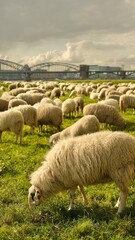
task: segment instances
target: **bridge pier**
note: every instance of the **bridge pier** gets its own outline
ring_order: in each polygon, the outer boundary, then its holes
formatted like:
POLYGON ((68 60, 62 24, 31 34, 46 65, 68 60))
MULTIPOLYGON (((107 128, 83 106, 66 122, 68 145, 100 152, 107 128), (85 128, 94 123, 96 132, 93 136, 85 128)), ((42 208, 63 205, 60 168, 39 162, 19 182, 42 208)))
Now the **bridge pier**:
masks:
POLYGON ((80 65, 80 79, 82 80, 90 78, 89 77, 89 65, 80 65))

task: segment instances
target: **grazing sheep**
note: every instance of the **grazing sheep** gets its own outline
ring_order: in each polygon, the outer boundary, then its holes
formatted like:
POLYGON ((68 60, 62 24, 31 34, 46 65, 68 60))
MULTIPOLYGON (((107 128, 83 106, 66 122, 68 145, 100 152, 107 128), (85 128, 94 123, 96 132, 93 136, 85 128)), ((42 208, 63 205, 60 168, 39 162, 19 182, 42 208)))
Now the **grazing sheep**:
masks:
POLYGON ((20 145, 22 142, 22 134, 24 122, 23 118, 22 113, 21 113, 18 111, 14 109, 10 109, 0 113, 0 142, 2 142, 2 132, 5 131, 10 131, 15 133, 16 134, 16 138, 15 143, 19 142, 18 141, 19 136, 20 138, 20 145))
POLYGON ((120 110, 124 112, 126 112, 126 109, 129 108, 133 108, 135 111, 135 96, 133 95, 128 95, 124 94, 120 96, 119 102, 120 110))
POLYGON ((119 104, 117 100, 115 99, 113 99, 109 98, 111 99, 106 99, 99 102, 101 104, 103 104, 110 105, 114 107, 118 110, 119 110, 119 104))
POLYGON ((100 93, 95 92, 91 92, 90 95, 90 99, 98 99, 98 94, 100 93))
POLYGON ((8 104, 8 109, 13 108, 11 107, 15 107, 21 105, 26 105, 27 103, 27 102, 21 99, 19 99, 13 98, 15 99, 11 99, 8 104))
POLYGON ((58 98, 55 98, 53 101, 57 107, 58 106, 60 108, 62 108, 62 100, 58 98))
POLYGON ((52 100, 54 98, 59 98, 61 94, 61 92, 60 88, 56 87, 51 91, 51 96, 52 100))
POLYGON ((86 115, 77 121, 77 122, 63 130, 63 131, 56 133, 51 136, 49 140, 50 145, 55 144, 58 140, 63 139, 69 137, 74 137, 86 134, 95 132, 100 130, 100 125, 99 120, 95 117, 97 116, 91 115, 86 115))
POLYGON ((106 99, 114 99, 118 101, 119 102, 120 95, 116 94, 110 94, 106 96, 106 99))
POLYGON ((56 127, 59 131, 60 129, 60 127, 62 123, 62 110, 58 107, 54 105, 53 106, 50 102, 49 104, 45 103, 47 104, 39 104, 39 106, 37 108, 37 118, 39 129, 41 132, 42 130, 42 126, 44 125, 48 125, 56 127))
POLYGON ((102 131, 77 137, 65 139, 58 142, 46 155, 45 160, 39 168, 34 172, 32 174, 30 178, 30 182, 32 185, 29 189, 28 198, 28 202, 31 207, 34 202, 38 204, 41 202, 42 198, 47 198, 52 196, 52 195, 65 190, 70 190, 71 201, 69 206, 70 210, 73 207, 75 190, 76 190, 77 186, 86 186, 99 183, 106 183, 110 181, 114 181, 120 190, 120 196, 116 204, 118 208, 118 213, 121 213, 124 209, 126 204, 126 200, 128 195, 128 191, 129 183, 134 179, 135 175, 134 168, 135 170, 135 138, 129 134, 123 132, 102 131))
POLYGON ((75 103, 75 109, 77 115, 79 113, 79 109, 83 114, 84 101, 83 98, 78 96, 79 97, 76 97, 73 99, 75 103))
POLYGON ((15 109, 21 112, 23 116, 24 120, 24 124, 30 126, 30 133, 33 134, 34 132, 35 127, 37 127, 37 109, 34 107, 30 105, 21 105, 14 108, 15 109))
POLYGON ((3 111, 9 110, 8 109, 8 104, 9 102, 7 100, 0 98, 0 112, 3 111))
POLYGON ((62 104, 62 110, 63 116, 67 115, 71 116, 72 115, 73 116, 74 111, 75 113, 75 101, 72 99, 69 98, 65 100, 62 104))
POLYGON ((23 100, 27 102, 27 104, 34 105, 36 103, 41 101, 44 96, 44 94, 42 93, 33 93, 27 92, 25 93, 21 93, 16 96, 16 98, 22 99, 23 100))
POLYGON ((98 119, 100 123, 105 123, 111 125, 113 125, 121 129, 125 128, 126 124, 125 120, 116 108, 110 105, 100 104, 101 103, 96 103, 94 104, 89 104, 84 107, 83 111, 83 115, 95 115, 98 119))

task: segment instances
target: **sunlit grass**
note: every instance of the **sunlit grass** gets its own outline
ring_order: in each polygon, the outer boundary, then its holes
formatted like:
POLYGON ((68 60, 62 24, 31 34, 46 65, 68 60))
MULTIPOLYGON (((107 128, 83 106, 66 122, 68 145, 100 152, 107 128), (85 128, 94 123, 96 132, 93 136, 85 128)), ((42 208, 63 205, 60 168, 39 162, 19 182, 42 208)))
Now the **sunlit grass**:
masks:
MULTIPOLYGON (((31 173, 39 167, 44 158, 45 153, 50 149, 49 144, 49 136, 54 133, 57 129, 48 127, 44 129, 42 134, 38 134, 38 129, 36 129, 34 135, 29 135, 29 127, 25 126, 23 134, 23 141, 22 145, 16 144, 14 143, 15 137, 13 133, 9 132, 3 132, 3 143, 0 144, 0 240, 6 240, 10 239, 15 240, 24 239, 33 240, 63 240, 67 239, 78 240, 88 239, 95 240, 127 240, 134 239, 135 235, 135 200, 134 196, 135 182, 133 182, 129 189, 129 196, 127 202, 127 206, 122 216, 118 216, 114 207, 118 197, 119 191, 114 183, 102 184, 91 186, 85 189, 89 200, 89 206, 84 206, 81 195, 79 191, 76 192, 75 208, 71 211, 67 211, 69 202, 69 194, 66 192, 60 193, 45 201, 39 206, 31 210, 28 207, 27 198, 29 185, 29 177, 31 173)), ((135 115, 130 108, 126 113, 121 113, 127 122, 127 126, 124 131, 130 133, 135 136, 135 115)), ((67 117, 63 119, 62 130, 79 119, 82 115, 81 114, 77 117, 69 118, 67 117)), ((89 97, 84 97, 85 103, 86 104, 94 101, 90 101, 89 97)), ((116 128, 112 126, 109 128, 114 131, 116 128)), ((103 129, 103 124, 101 128, 103 129)))

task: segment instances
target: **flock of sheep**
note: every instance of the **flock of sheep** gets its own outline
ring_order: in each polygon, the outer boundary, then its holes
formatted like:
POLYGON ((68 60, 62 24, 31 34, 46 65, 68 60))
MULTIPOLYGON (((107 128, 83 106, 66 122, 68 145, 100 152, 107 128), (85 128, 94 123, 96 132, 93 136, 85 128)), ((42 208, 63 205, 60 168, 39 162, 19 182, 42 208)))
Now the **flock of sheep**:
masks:
POLYGON ((22 144, 23 138, 23 128, 24 124, 30 126, 30 133, 33 134, 36 127, 42 132, 43 125, 48 125, 56 128, 56 133, 50 136, 49 143, 51 148, 45 156, 45 160, 42 164, 30 177, 30 182, 32 186, 29 189, 28 198, 29 206, 40 203, 43 198, 47 198, 56 193, 66 190, 70 190, 70 202, 69 209, 73 209, 75 192, 76 188, 79 187, 85 203, 89 203, 85 194, 84 187, 93 184, 111 181, 114 181, 120 190, 120 196, 116 204, 119 214, 124 210, 128 193, 128 188, 130 181, 134 179, 135 171, 135 138, 129 134, 121 131, 126 128, 126 122, 121 113, 126 111, 128 108, 132 108, 134 114, 135 104, 135 84, 131 83, 127 84, 112 84, 111 82, 102 84, 90 83, 84 83, 80 84, 70 83, 40 82, 36 82, 26 83, 27 82, 9 83, 9 91, 3 91, 0 98, 0 140, 2 143, 2 132, 9 130, 15 133, 17 144, 19 137, 22 144), (64 121, 65 115, 69 118, 78 116, 82 116, 76 122, 63 130, 61 130, 61 126, 64 121), (103 131, 100 127, 102 123, 109 125, 113 125, 117 127, 117 131, 103 131), (95 99, 95 103, 91 103, 85 104, 84 96, 89 96, 90 99, 95 99), (65 96, 66 100, 61 101, 61 96, 65 96))

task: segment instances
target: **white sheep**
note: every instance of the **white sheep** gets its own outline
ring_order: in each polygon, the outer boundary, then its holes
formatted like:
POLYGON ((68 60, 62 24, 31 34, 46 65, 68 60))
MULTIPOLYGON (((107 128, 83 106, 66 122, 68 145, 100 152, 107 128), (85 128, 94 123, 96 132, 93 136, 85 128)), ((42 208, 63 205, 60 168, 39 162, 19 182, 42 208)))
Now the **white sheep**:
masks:
POLYGON ((130 134, 118 131, 113 132, 111 131, 101 131, 94 133, 85 135, 73 138, 70 138, 59 141, 46 155, 45 160, 39 168, 34 172, 32 174, 30 178, 30 182, 32 185, 29 189, 28 198, 28 202, 31 207, 34 202, 38 204, 41 202, 42 198, 47 198, 52 196, 52 195, 65 190, 70 190, 71 201, 69 206, 70 210, 73 207, 75 190, 76 190, 77 186, 86 186, 99 183, 106 183, 110 181, 114 181, 120 190, 120 196, 116 204, 118 208, 118 213, 120 213, 124 210, 128 193, 128 189, 130 181, 135 178, 134 168, 135 170, 135 138, 132 136, 130 134))
POLYGON ((58 106, 60 108, 62 108, 62 100, 59 98, 55 98, 53 101, 57 107, 58 106))
POLYGON ((15 133, 16 137, 15 143, 19 142, 18 141, 18 138, 20 138, 20 145, 22 142, 22 134, 24 122, 23 118, 22 113, 21 113, 18 111, 14 109, 10 109, 0 113, 0 142, 2 142, 2 132, 5 131, 10 131, 15 133))
POLYGON ((119 110, 119 104, 117 100, 115 99, 113 99, 109 98, 111 99, 106 99, 98 102, 101 104, 104 104, 113 106, 114 107, 118 110, 119 110))
POLYGON ((62 110, 63 116, 68 115, 71 117, 71 115, 72 117, 75 111, 75 101, 73 99, 69 98, 65 100, 62 104, 62 110))
POLYGON ((11 99, 8 104, 8 109, 13 108, 11 107, 15 107, 21 105, 26 105, 27 103, 27 102, 21 99, 19 99, 13 98, 15 99, 11 99))
POLYGON ((62 123, 62 110, 58 107, 56 105, 52 105, 52 103, 44 104, 42 103, 37 106, 37 120, 40 132, 42 131, 42 126, 44 125, 48 125, 56 127, 59 131, 60 129, 60 127, 62 123))
POLYGON ((119 102, 120 110, 124 112, 126 112, 126 109, 129 108, 133 108, 135 111, 135 95, 128 95, 124 94, 120 96, 119 102))
POLYGON ((58 140, 63 139, 69 137, 74 137, 86 134, 95 132, 100 130, 100 125, 99 121, 96 116, 92 115, 87 115, 81 118, 76 122, 72 125, 68 127, 62 131, 54 134, 50 136, 50 137, 49 141, 50 145, 55 144, 58 140))
POLYGON ((110 105, 107 105, 98 103, 94 103, 92 104, 88 104, 84 107, 83 111, 83 115, 95 115, 98 119, 100 123, 105 123, 111 125, 113 125, 119 128, 120 129, 124 129, 126 126, 126 122, 125 120, 116 108, 110 105))
POLYGON ((20 105, 13 108, 21 112, 23 116, 24 120, 24 124, 30 126, 30 133, 33 134, 34 132, 35 127, 37 127, 37 110, 34 106, 28 105, 20 105))
POLYGON ((82 97, 81 96, 77 96, 79 97, 76 97, 73 99, 75 103, 75 108, 76 116, 79 112, 80 110, 83 114, 84 101, 82 97))

